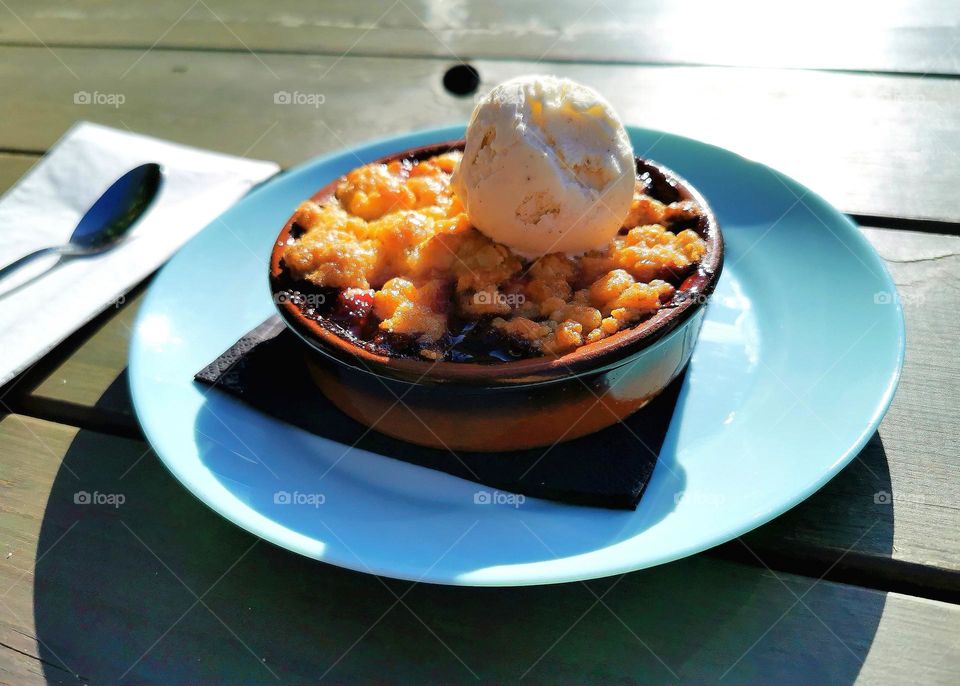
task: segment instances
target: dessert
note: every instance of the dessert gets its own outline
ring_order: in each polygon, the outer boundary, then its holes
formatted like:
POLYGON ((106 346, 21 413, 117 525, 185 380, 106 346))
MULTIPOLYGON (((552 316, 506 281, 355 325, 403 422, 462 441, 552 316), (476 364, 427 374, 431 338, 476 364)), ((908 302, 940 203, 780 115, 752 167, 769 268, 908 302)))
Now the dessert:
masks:
POLYGON ((535 77, 507 82, 478 104, 463 146, 406 155, 358 167, 297 209, 278 245, 279 261, 273 277, 276 296, 325 329, 371 353, 388 357, 450 362, 499 363, 543 356, 556 357, 595 343, 644 322, 683 301, 683 284, 696 270, 707 249, 708 212, 655 164, 634 158, 622 125, 602 98, 573 82, 535 77))
POLYGON ((270 256, 271 289, 283 320, 302 338, 309 376, 329 401, 353 419, 381 433, 438 449, 498 451, 553 445, 609 427, 650 402, 686 367, 706 316, 705 300, 715 289, 723 263, 723 240, 715 218, 703 197, 680 177, 654 162, 633 157, 617 119, 598 95, 559 80, 532 77, 498 88, 480 103, 464 140, 405 150, 363 165, 326 185, 299 207, 281 231, 270 256), (585 219, 550 223, 578 208, 585 219))

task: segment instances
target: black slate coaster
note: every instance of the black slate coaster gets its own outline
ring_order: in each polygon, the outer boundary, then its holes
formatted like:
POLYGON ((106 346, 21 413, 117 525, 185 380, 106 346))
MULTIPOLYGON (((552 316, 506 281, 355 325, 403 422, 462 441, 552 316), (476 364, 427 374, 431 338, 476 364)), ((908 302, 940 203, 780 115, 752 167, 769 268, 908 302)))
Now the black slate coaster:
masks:
POLYGON ((312 384, 303 359, 303 344, 276 316, 255 328, 195 376, 196 380, 216 387, 267 414, 334 441, 455 475, 496 489, 575 504, 634 510, 651 476, 674 411, 683 376, 674 381, 660 396, 628 419, 595 434, 547 448, 528 449, 502 453, 457 452, 421 447, 370 430, 341 412, 312 384), (303 365, 302 374, 290 365, 303 365))

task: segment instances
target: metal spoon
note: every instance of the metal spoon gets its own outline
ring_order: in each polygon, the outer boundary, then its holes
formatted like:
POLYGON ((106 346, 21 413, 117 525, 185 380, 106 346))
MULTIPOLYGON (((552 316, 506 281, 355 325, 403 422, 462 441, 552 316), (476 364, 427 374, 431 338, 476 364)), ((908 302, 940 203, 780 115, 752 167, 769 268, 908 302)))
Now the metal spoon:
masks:
POLYGON ((132 169, 115 181, 99 198, 82 217, 67 244, 39 249, 22 257, 0 269, 0 279, 37 257, 54 254, 63 257, 84 257, 104 252, 117 245, 152 204, 162 185, 163 173, 161 166, 155 163, 148 163, 132 169))

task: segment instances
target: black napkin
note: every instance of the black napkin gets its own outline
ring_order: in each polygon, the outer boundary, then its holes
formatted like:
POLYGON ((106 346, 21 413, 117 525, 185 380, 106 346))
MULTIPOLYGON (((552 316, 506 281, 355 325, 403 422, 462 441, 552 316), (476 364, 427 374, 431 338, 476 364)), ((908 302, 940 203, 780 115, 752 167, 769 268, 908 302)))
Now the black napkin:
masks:
POLYGON ((497 453, 458 451, 456 458, 447 450, 420 447, 370 430, 363 436, 366 428, 337 409, 312 383, 303 360, 303 343, 275 316, 255 328, 195 376, 196 380, 213 386, 236 397, 263 412, 334 441, 448 473, 501 490, 570 503, 620 509, 635 509, 652 473, 677 402, 682 376, 647 406, 624 421, 599 432, 556 446, 497 453), (290 365, 303 365, 302 374, 290 365))

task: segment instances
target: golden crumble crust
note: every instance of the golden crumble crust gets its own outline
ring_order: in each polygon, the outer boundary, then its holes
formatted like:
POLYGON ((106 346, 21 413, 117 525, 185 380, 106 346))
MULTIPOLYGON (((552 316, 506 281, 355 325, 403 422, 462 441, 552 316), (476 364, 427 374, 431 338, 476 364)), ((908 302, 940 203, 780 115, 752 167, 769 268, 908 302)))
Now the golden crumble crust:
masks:
MULTIPOLYGON (((283 251, 283 262, 291 277, 321 288, 348 289, 369 295, 379 331, 413 338, 424 344, 435 343, 450 333, 450 320, 485 320, 496 330, 539 353, 559 355, 611 335, 650 316, 673 297, 677 285, 706 252, 706 243, 696 231, 686 228, 674 232, 668 227, 690 225, 700 219, 702 211, 692 200, 665 204, 647 194, 639 180, 623 230, 605 249, 574 257, 554 252, 530 263, 473 228, 449 182, 461 153, 450 152, 418 162, 408 160, 360 166, 339 180, 333 197, 322 202, 304 201, 294 215, 295 230, 283 251)), ((428 359, 443 357, 434 347, 420 351, 428 359)))

